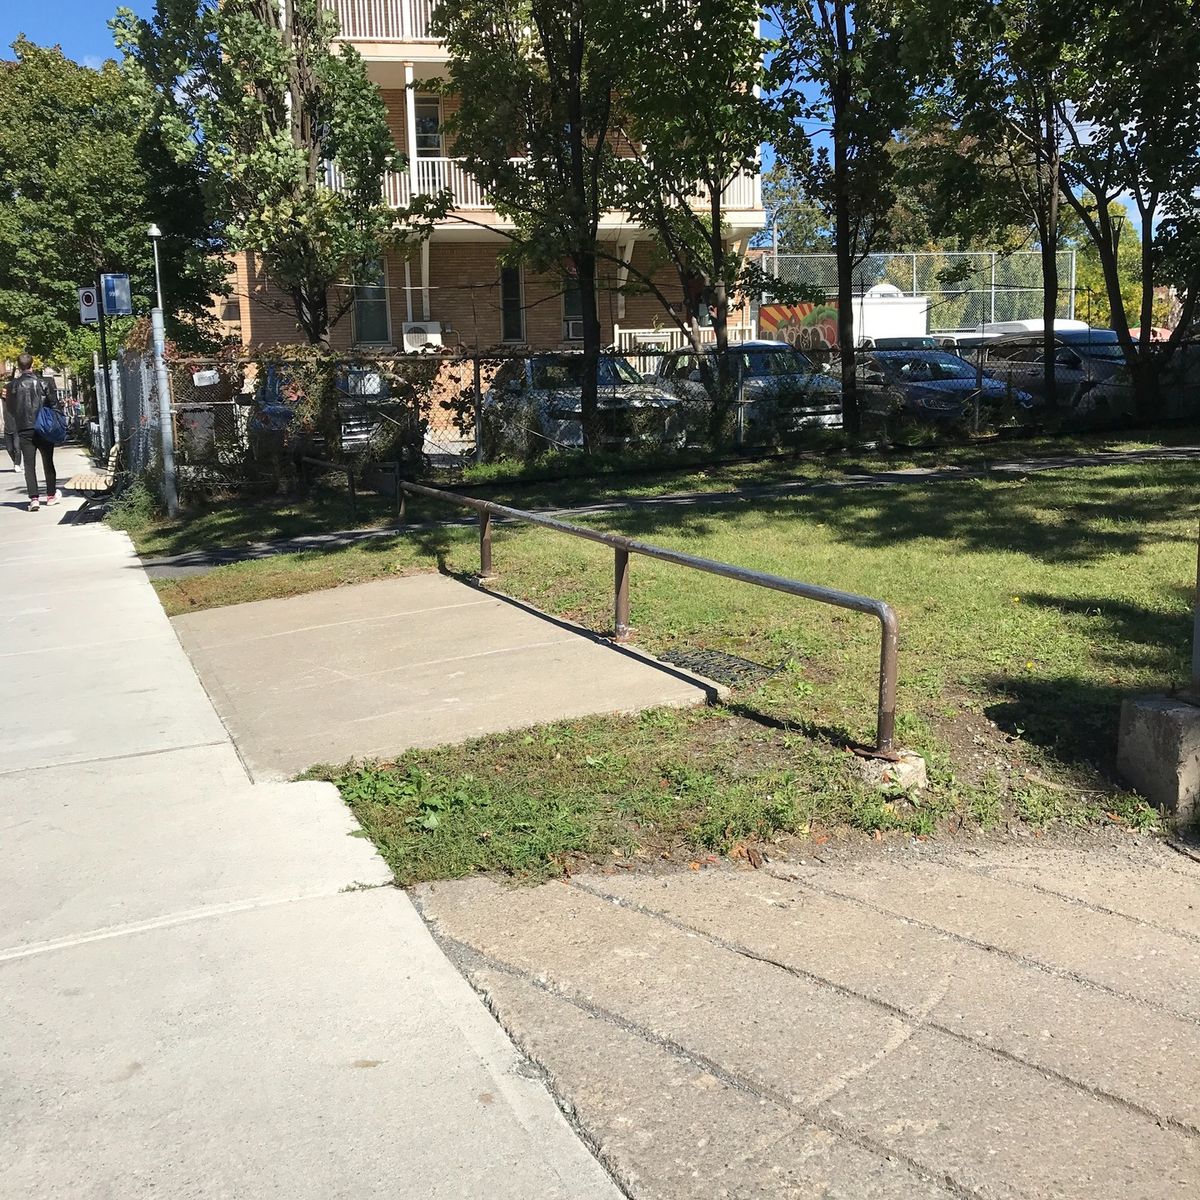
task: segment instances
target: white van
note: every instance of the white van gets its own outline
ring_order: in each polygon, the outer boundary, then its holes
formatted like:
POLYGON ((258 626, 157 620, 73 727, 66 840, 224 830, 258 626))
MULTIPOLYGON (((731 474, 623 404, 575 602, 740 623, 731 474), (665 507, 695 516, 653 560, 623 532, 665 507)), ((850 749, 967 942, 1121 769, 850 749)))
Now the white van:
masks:
MULTIPOLYGON (((978 328, 977 335, 987 338, 1025 334, 1041 334, 1045 325, 1041 318, 1033 319, 985 323, 978 328)), ((1090 327, 1086 322, 1070 319, 1056 319, 1053 324, 1054 332, 1074 332, 1087 331, 1090 327)))

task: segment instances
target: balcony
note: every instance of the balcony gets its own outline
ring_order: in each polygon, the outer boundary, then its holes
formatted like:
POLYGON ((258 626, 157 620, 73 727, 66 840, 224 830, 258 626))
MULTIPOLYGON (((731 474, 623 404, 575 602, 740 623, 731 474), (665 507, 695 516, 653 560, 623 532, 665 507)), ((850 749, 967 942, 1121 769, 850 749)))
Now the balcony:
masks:
MULTIPOLYGON (((411 171, 389 173, 384 179, 384 195, 391 208, 402 208, 410 205, 414 190, 416 195, 436 195, 447 189, 454 198, 452 209, 464 212, 487 212, 494 208, 479 182, 465 170, 464 160, 448 157, 418 157, 412 161, 411 171)), ((727 212, 760 213, 762 208, 760 174, 738 175, 727 184, 724 193, 724 207, 727 212)), ((339 191, 343 183, 340 173, 332 166, 328 172, 328 187, 339 191)), ((707 199, 702 195, 693 199, 693 207, 707 207, 707 199)))
POLYGON ((437 41, 430 31, 431 18, 436 0, 324 0, 325 6, 338 14, 342 40, 350 42, 396 42, 437 41))

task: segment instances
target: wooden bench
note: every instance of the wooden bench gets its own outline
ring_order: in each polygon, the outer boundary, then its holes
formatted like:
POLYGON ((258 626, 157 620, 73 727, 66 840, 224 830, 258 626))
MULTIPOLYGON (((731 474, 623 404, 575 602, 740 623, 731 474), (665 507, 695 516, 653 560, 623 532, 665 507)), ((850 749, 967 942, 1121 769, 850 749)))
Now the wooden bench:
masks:
POLYGON ((119 445, 114 445, 109 452, 104 470, 79 474, 68 480, 65 486, 72 491, 87 494, 90 498, 105 494, 112 490, 116 478, 120 455, 119 445))

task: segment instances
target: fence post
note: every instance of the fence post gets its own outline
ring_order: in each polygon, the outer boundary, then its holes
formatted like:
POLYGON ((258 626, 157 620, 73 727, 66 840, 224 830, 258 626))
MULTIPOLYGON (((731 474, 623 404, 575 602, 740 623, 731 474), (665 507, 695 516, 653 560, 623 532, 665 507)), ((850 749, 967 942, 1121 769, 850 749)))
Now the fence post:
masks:
POLYGON ((404 517, 404 494, 401 488, 401 465, 398 459, 393 465, 395 486, 396 518, 398 524, 402 524, 404 517))
POLYGON ((124 408, 122 386, 118 362, 114 360, 109 364, 108 389, 110 405, 110 419, 112 423, 112 442, 116 444, 125 440, 124 417, 124 408))
POLYGON ((97 421, 99 428, 99 441, 101 453, 106 455, 112 446, 111 434, 112 426, 110 419, 110 403, 109 390, 105 381, 104 370, 100 363, 98 351, 93 353, 93 370, 97 404, 97 421))
MULTIPOLYGON (((163 496, 168 516, 175 517, 178 512, 178 497, 169 373, 165 362, 165 332, 164 315, 161 309, 156 307, 151 312, 155 371, 157 383, 163 474, 163 496)), ((215 434, 215 419, 214 415, 214 438, 215 434)))
POLYGON ((630 632, 629 564, 630 556, 628 550, 617 548, 614 552, 614 620, 615 640, 619 642, 628 641, 630 632))
POLYGON ((347 476, 351 516, 351 520, 357 520, 357 499, 353 465, 349 465, 346 472, 347 476))
POLYGON ((473 397, 476 443, 476 462, 482 464, 484 460, 482 409, 481 368, 477 351, 473 356, 473 397))
POLYGON ((491 514, 482 510, 480 517, 479 537, 480 543, 480 578, 481 582, 490 580, 494 578, 492 555, 491 522, 491 514))

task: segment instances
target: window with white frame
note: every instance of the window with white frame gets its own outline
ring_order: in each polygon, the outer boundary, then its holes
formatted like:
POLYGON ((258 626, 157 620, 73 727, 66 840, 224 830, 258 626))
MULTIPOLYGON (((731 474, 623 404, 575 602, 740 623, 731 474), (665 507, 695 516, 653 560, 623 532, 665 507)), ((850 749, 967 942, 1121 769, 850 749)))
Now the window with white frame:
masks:
POLYGON ((503 342, 514 343, 524 342, 525 338, 521 270, 515 266, 503 266, 500 273, 501 307, 501 337, 503 342))
POLYGON ((576 278, 566 277, 563 282, 563 338, 567 341, 583 340, 583 316, 582 291, 576 278))
POLYGON ((354 287, 354 331, 356 343, 367 345, 383 345, 391 342, 386 269, 385 264, 379 263, 360 273, 360 282, 354 287))
POLYGON ((422 158, 443 157, 442 111, 440 98, 435 96, 418 96, 414 98, 416 142, 416 156, 422 158))

